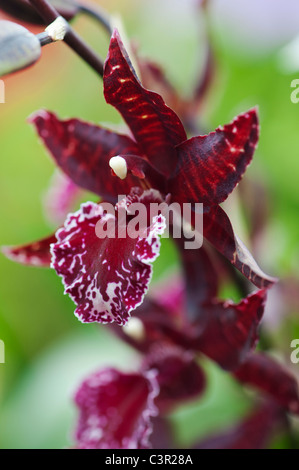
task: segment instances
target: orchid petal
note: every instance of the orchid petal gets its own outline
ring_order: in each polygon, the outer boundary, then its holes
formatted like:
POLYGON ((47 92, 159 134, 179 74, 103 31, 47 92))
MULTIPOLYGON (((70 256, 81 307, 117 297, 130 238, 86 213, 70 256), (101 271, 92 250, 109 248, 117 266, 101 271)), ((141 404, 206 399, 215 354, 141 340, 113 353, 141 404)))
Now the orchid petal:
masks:
POLYGON ((258 120, 256 110, 252 109, 246 113, 239 115, 229 124, 219 128, 207 135, 192 138, 182 143, 176 147, 178 154, 178 164, 169 182, 168 190, 179 203, 203 203, 206 210, 213 205, 223 202, 241 179, 248 165, 251 161, 258 141, 258 120))
POLYGON ((23 264, 28 265, 40 267, 49 267, 51 263, 51 255, 50 250, 51 244, 55 243, 56 239, 55 234, 35 242, 24 245, 18 246, 6 246, 2 247, 2 251, 5 256, 13 261, 23 264))
POLYGON ((194 341, 192 343, 192 347, 203 353, 215 361, 223 368, 229 370, 234 369, 240 365, 251 351, 256 346, 258 338, 258 329, 264 310, 266 298, 266 290, 259 290, 250 295, 237 304, 235 304, 231 301, 221 302, 212 302, 202 306, 203 311, 199 318, 194 341))
POLYGON ((83 382, 75 396, 75 402, 80 411, 79 420, 75 435, 78 449, 129 449, 146 448, 150 447, 149 438, 152 431, 151 419, 158 413, 153 401, 158 392, 158 386, 153 373, 142 374, 136 373, 125 374, 113 369, 105 369, 93 374, 83 382))
POLYGON ((167 107, 160 95, 156 93, 146 90, 141 84, 137 77, 117 30, 115 30, 112 36, 110 44, 109 51, 104 68, 104 94, 106 101, 118 110, 130 128, 144 155, 146 155, 152 165, 167 176, 170 175, 177 163, 176 154, 173 147, 187 139, 186 133, 177 115, 171 109, 167 107))
POLYGON ((38 111, 29 120, 35 127, 40 137, 57 164, 68 177, 77 185, 102 197, 107 201, 116 202, 118 194, 129 194, 131 187, 140 185, 139 179, 129 175, 126 179, 112 178, 109 163, 111 158, 121 153, 139 155, 140 151, 137 145, 128 137, 77 119, 61 120, 54 114, 46 111, 38 111))
POLYGON ((276 283, 277 279, 265 274, 258 265, 249 251, 243 243, 234 232, 232 225, 227 215, 220 206, 215 206, 207 213, 203 215, 203 234, 206 239, 223 255, 249 280, 255 285, 260 288, 269 287, 276 283))
POLYGON ((235 373, 235 377, 242 383, 255 388, 267 394, 292 413, 299 414, 299 397, 298 382, 292 374, 278 362, 273 359, 269 356, 263 353, 252 353, 235 373))

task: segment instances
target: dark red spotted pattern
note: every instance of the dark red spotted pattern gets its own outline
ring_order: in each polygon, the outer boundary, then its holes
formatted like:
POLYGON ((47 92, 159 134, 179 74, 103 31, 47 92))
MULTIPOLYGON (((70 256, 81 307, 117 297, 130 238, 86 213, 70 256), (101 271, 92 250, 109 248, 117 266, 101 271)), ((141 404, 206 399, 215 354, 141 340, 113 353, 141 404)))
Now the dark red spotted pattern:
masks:
POLYGON ((178 164, 169 182, 168 191, 173 194, 174 199, 180 202, 199 202, 204 204, 206 211, 210 206, 223 202, 241 179, 248 165, 251 161, 258 141, 259 134, 257 112, 253 109, 236 117, 231 123, 217 129, 206 136, 200 136, 192 138, 177 146, 178 158, 178 164))
POLYGON ((132 186, 139 186, 141 181, 130 174, 125 180, 112 177, 109 161, 112 157, 121 153, 139 155, 140 150, 136 143, 128 137, 77 119, 61 120, 54 114, 46 111, 40 111, 32 115, 29 120, 35 126, 39 136, 54 159, 56 163, 73 182, 82 188, 86 189, 104 198, 105 200, 115 202, 118 195, 128 194, 132 186))

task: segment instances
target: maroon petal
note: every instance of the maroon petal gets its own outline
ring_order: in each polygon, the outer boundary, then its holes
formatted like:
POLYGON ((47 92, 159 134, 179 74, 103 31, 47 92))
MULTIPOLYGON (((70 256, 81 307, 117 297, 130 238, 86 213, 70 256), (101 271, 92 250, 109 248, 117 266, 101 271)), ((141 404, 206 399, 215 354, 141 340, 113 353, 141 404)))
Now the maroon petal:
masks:
POLYGON ((184 330, 184 324, 181 312, 170 311, 168 306, 160 304, 147 296, 142 304, 138 307, 134 313, 134 317, 130 319, 128 323, 121 329, 115 325, 111 326, 114 333, 133 347, 142 353, 148 354, 153 347, 162 343, 189 349, 190 335, 184 330))
POLYGON ((152 421, 153 429, 150 439, 151 449, 175 449, 176 447, 173 434, 172 423, 167 418, 167 416, 159 416, 154 417, 152 421))
POLYGON ((173 199, 181 203, 188 202, 203 203, 206 208, 224 201, 241 179, 243 174, 251 160, 258 141, 258 122, 256 110, 254 109, 236 117, 232 123, 219 128, 205 136, 199 136, 188 140, 177 146, 178 158, 178 164, 174 173, 169 182, 168 191, 173 195, 173 199))
MULTIPOLYGON (((110 323, 114 321, 121 325, 126 323, 132 310, 142 303, 152 275, 152 268, 151 264, 159 254, 160 244, 159 237, 165 229, 165 218, 161 215, 155 217, 144 230, 143 234, 135 238, 99 237, 96 232, 98 227, 102 228, 111 222, 117 225, 119 220, 118 212, 114 215, 105 213, 105 206, 89 202, 82 205, 76 213, 69 215, 63 228, 56 233, 57 243, 52 246, 52 266, 63 279, 65 291, 74 301, 77 306, 75 313, 81 322, 93 322, 110 323)), ((141 194, 137 192, 135 196, 121 201, 128 213, 131 200, 142 202, 156 196, 153 190, 141 194)))
POLYGON ((30 122, 34 124, 40 137, 57 164, 75 184, 96 194, 108 201, 116 201, 118 194, 129 194, 131 186, 140 186, 140 180, 131 174, 123 180, 116 178, 112 178, 109 163, 111 158, 120 154, 130 154, 139 155, 140 151, 137 145, 129 137, 115 133, 89 123, 73 119, 61 121, 55 114, 45 111, 39 111, 30 117, 30 122))
POLYGON ((176 145, 184 141, 187 137, 183 127, 177 115, 169 108, 165 104, 161 96, 142 87, 133 68, 127 53, 123 45, 117 30, 115 30, 111 39, 108 56, 105 63, 104 70, 104 93, 106 101, 118 110, 130 128, 143 153, 147 156, 152 165, 168 176, 174 169, 177 163, 177 157, 174 148, 176 145))
POLYGON ((50 246, 57 241, 55 234, 35 242, 25 245, 13 247, 8 246, 2 247, 2 251, 6 257, 12 260, 22 264, 34 266, 46 267, 50 267, 51 259, 50 246))
POLYGON ((270 357, 262 353, 257 353, 255 354, 251 354, 242 365, 234 374, 239 381, 247 385, 252 386, 269 395, 281 405, 286 408, 292 413, 299 414, 299 396, 297 380, 282 366, 276 361, 270 357))
POLYGON ((216 298, 218 290, 218 274, 208 250, 206 246, 193 250, 184 249, 184 238, 180 239, 175 239, 176 243, 179 248, 183 269, 185 284, 186 305, 187 315, 190 322, 198 321, 199 317, 204 314, 204 310, 200 307, 207 302, 211 302, 216 298))
POLYGON ((255 410, 240 423, 222 433, 209 437, 193 448, 200 449, 264 449, 268 447, 270 440, 280 428, 285 427, 285 418, 282 410, 271 403, 265 403, 255 410))
POLYGON ((202 370, 198 365, 193 354, 182 349, 170 346, 166 344, 160 343, 150 353, 146 358, 143 364, 143 370, 155 370, 157 374, 157 379, 160 390, 155 402, 160 411, 166 412, 175 406, 179 405, 181 402, 195 398, 201 395, 205 389, 206 381, 205 376, 202 370))
POLYGON ((113 369, 106 369, 93 374, 85 380, 76 394, 75 401, 80 411, 79 420, 75 435, 78 449, 133 449, 149 447, 149 439, 152 429, 151 418, 158 414, 153 402, 158 392, 158 386, 153 373, 141 374, 136 373, 126 374, 113 369))
POLYGON ((215 361, 222 367, 229 370, 238 367, 245 359, 248 354, 256 345, 258 338, 258 327, 263 314, 266 297, 266 290, 260 290, 243 299, 238 305, 230 301, 214 303, 208 304, 202 307, 205 315, 201 315, 198 324, 197 338, 189 346, 200 351, 215 361))
POLYGON ((259 248, 269 221, 271 204, 269 198, 269 193, 264 181, 259 181, 255 179, 246 178, 243 179, 238 188, 242 207, 248 224, 249 237, 251 244, 254 253, 259 252, 259 248))
POLYGON ((269 287, 278 281, 276 278, 271 277, 264 273, 258 265, 249 251, 241 241, 235 234, 229 219, 227 215, 220 206, 216 206, 203 216, 203 233, 205 238, 223 255, 248 279, 255 285, 260 288, 269 287))

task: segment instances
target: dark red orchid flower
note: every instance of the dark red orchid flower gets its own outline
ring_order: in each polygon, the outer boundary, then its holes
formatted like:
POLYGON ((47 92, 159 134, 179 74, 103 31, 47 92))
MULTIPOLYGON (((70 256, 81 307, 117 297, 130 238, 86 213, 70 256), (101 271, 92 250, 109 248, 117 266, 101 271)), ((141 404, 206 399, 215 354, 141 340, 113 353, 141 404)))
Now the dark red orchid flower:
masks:
POLYGON ((205 388, 205 376, 191 353, 185 352, 179 348, 165 347, 165 346, 151 352, 146 358, 139 371, 132 373, 126 373, 111 369, 104 369, 93 374, 82 383, 75 397, 75 401, 79 409, 79 419, 75 435, 76 444, 78 448, 145 448, 151 447, 149 439, 152 432, 154 418, 169 411, 175 406, 185 401, 201 395, 205 388))
MULTIPOLYGON (((206 390, 207 380, 199 362, 204 354, 232 373, 236 379, 259 392, 263 399, 261 407, 255 399, 252 414, 236 427, 198 444, 195 448, 263 448, 276 429, 284 429, 286 425, 286 412, 298 413, 299 400, 298 389, 295 379, 276 362, 265 355, 252 354, 256 344, 258 324, 262 316, 265 292, 259 290, 245 299, 239 304, 217 302, 216 311, 211 298, 209 304, 204 303, 209 290, 203 287, 201 295, 201 312, 196 323, 190 324, 185 308, 187 295, 181 284, 170 280, 168 287, 154 297, 147 297, 141 306, 136 309, 135 316, 122 328, 111 324, 112 331, 142 354, 139 370, 133 374, 105 369, 94 374, 81 385, 75 400, 79 409, 79 419, 75 436, 76 446, 80 448, 93 448, 112 447, 125 448, 129 445, 134 448, 160 446, 159 429, 154 423, 167 423, 168 413, 186 401, 200 398, 206 390), (130 393, 124 393, 124 385, 130 382, 130 393), (107 420, 107 408, 112 408, 111 414, 107 420), (169 305, 169 299, 175 299, 173 306, 169 305), (145 432, 145 425, 147 440, 142 439, 145 432), (107 376, 110 380, 101 380, 107 376)), ((201 262, 206 262, 206 270, 202 271, 203 265, 195 259, 194 263, 207 279, 210 264, 205 253, 201 262)), ((167 448, 175 444, 169 440, 167 448)))
POLYGON ((162 321, 165 312, 165 321, 171 325, 172 312, 168 310, 164 311, 163 307, 147 299, 138 310, 141 316, 153 315, 153 321, 156 327, 156 333, 153 338, 147 330, 147 325, 136 317, 130 319, 129 323, 123 328, 115 327, 115 334, 123 332, 123 336, 132 346, 136 340, 137 349, 143 352, 143 357, 138 371, 127 373, 109 369, 104 369, 90 376, 80 387, 75 397, 75 401, 79 409, 79 418, 75 434, 76 448, 147 448, 152 447, 152 432, 157 418, 162 418, 179 404, 201 396, 205 390, 206 382, 205 374, 197 361, 194 353, 183 347, 173 338, 168 338, 155 322, 155 316, 157 312, 162 321))
POLYGON ((143 354, 148 355, 152 349, 163 345, 179 347, 183 350, 206 356, 215 362, 222 368, 232 373, 239 382, 254 388, 290 412, 298 414, 299 398, 297 381, 283 366, 266 354, 254 353, 258 341, 260 324, 264 312, 266 293, 264 289, 258 290, 249 295, 236 304, 231 301, 224 302, 217 300, 216 296, 218 288, 217 283, 211 288, 211 280, 214 272, 209 254, 204 247, 196 252, 197 256, 182 258, 184 269, 184 280, 169 281, 169 288, 163 287, 162 293, 156 294, 155 298, 147 297, 127 326, 121 329, 112 325, 112 330, 122 339, 143 354), (190 283, 191 276, 195 277, 198 282, 190 283), (176 299, 173 305, 169 304, 169 299, 176 299), (194 304, 197 308, 197 315, 194 314, 194 304))
MULTIPOLYGON (((224 201, 238 183, 251 160, 258 140, 258 120, 255 108, 240 115, 229 124, 207 135, 188 139, 180 119, 164 102, 160 95, 144 88, 139 81, 117 31, 112 36, 104 70, 104 93, 106 100, 120 112, 130 129, 131 135, 122 135, 76 119, 61 121, 52 113, 41 110, 29 119, 35 126, 41 138, 57 164, 76 185, 93 192, 107 201, 116 203, 118 195, 131 195, 148 187, 147 199, 177 202, 181 207, 185 203, 204 203, 203 236, 257 287, 267 287, 276 281, 262 272, 249 252, 235 234, 227 216, 219 204, 224 201), (111 164, 111 159, 117 156, 122 165, 121 169, 111 164), (109 162, 114 171, 112 176, 109 162)), ((141 303, 148 286, 151 275, 150 263, 158 256, 159 250, 158 236, 163 233, 163 221, 148 221, 146 241, 123 239, 101 240, 95 236, 96 223, 105 224, 106 219, 101 205, 86 203, 77 212, 68 216, 64 226, 56 234, 56 244, 51 236, 42 243, 5 249, 7 255, 21 262, 37 264, 37 255, 41 258, 40 265, 52 260, 51 265, 63 279, 66 291, 77 304, 76 315, 84 322, 117 322, 122 325, 128 320, 131 311, 141 303), (51 245, 52 258, 49 253, 51 245)), ((138 197, 142 199, 140 191, 138 197)))
MULTIPOLYGON (((263 401, 261 406, 255 398, 252 412, 243 422, 227 431, 199 443, 195 448, 265 448, 273 435, 287 427, 287 412, 299 414, 299 401, 298 386, 294 377, 275 361, 266 355, 254 353, 258 338, 258 329, 263 315, 266 296, 266 289, 257 290, 236 304, 230 301, 222 302, 218 300, 217 262, 212 262, 209 250, 204 246, 195 252, 181 249, 182 271, 184 277, 167 280, 169 284, 147 297, 136 310, 133 318, 122 328, 114 324, 109 327, 115 334, 134 348, 143 356, 138 372, 128 373, 105 369, 94 374, 81 385, 75 401, 79 409, 79 418, 75 435, 75 445, 79 448, 129 448, 152 447, 161 448, 161 431, 167 448, 176 446, 166 425, 168 414, 179 405, 193 399, 199 399, 206 391, 207 379, 200 363, 203 356, 215 361, 220 367, 228 371, 240 384, 251 387, 263 401), (125 383, 130 383, 130 393, 124 393, 125 383), (107 409, 111 409, 111 414, 107 420, 107 409), (111 380, 100 380, 107 375, 111 380)), ((178 246, 183 249, 183 242, 178 246)))
MULTIPOLYGON (((61 120, 52 112, 40 111, 30 118, 43 142, 66 179, 60 181, 63 190, 53 195, 53 207, 65 211, 81 189, 95 193, 101 199, 98 203, 86 202, 75 212, 71 212, 55 234, 34 243, 18 247, 4 247, 4 253, 11 259, 27 264, 53 267, 62 279, 65 289, 76 305, 75 314, 81 322, 109 323, 112 331, 138 351, 141 358, 137 371, 124 372, 109 368, 94 373, 82 383, 75 397, 79 418, 74 438, 76 448, 149 448, 155 423, 162 422, 175 407, 189 400, 200 398, 205 391, 207 379, 201 364, 202 358, 214 361, 242 386, 253 388, 265 400, 264 404, 239 426, 196 447, 248 448, 265 446, 273 426, 285 424, 286 413, 299 414, 298 383, 285 368, 266 354, 255 352, 268 289, 276 281, 261 270, 247 249, 235 234, 229 219, 220 205, 240 182, 257 146, 259 134, 257 110, 252 109, 238 116, 231 122, 206 135, 188 138, 184 126, 174 110, 167 106, 160 95, 144 87, 139 80, 116 29, 112 36, 104 70, 104 94, 106 101, 117 109, 128 126, 127 134, 120 134, 77 119, 61 120), (149 212, 150 205, 173 202, 182 209, 186 203, 192 206, 190 225, 196 227, 197 203, 202 203, 204 247, 190 251, 185 249, 185 238, 175 240, 181 259, 183 277, 173 289, 165 293, 166 298, 145 296, 152 276, 152 264, 159 255, 160 239, 168 225, 163 212, 153 215, 149 212), (215 260, 210 259, 211 245, 258 288, 237 303, 218 299, 218 272, 215 260), (136 202, 148 210, 144 222, 136 237, 127 236, 126 231, 131 223, 136 202), (120 231, 116 236, 100 237, 99 231, 113 236, 116 225, 120 231), (112 204, 113 212, 107 210, 108 204, 112 204)), ((179 101, 160 69, 149 63, 139 61, 145 82, 160 82, 175 110, 183 108, 182 119, 190 130, 189 120, 198 109, 211 69, 209 62, 193 107, 189 102, 179 101)), ((28 13, 33 13, 27 0, 11 2, 22 5, 28 13)))
POLYGON ((106 369, 93 374, 83 382, 76 394, 75 401, 80 410, 79 420, 75 435, 76 447, 81 449, 118 448, 145 448, 149 446, 148 441, 151 430, 151 418, 157 414, 157 410, 154 404, 154 399, 157 395, 158 385, 154 374, 147 374, 135 373, 125 374, 113 369, 106 369))

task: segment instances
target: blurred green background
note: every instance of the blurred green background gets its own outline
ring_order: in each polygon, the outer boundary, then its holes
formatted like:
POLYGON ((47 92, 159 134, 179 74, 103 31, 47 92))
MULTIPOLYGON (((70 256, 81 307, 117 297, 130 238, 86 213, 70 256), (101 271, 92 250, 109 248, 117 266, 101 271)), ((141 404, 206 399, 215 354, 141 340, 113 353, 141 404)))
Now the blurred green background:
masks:
MULTIPOLYGON (((248 29, 238 41, 242 29, 232 5, 223 17, 223 2, 211 0, 210 29, 217 61, 217 76, 209 95, 201 120, 208 131, 231 120, 236 114, 258 104, 261 124, 260 144, 246 176, 247 180, 259 181, 266 189, 270 205, 270 214, 258 252, 258 261, 266 271, 294 284, 293 294, 285 296, 283 288, 278 288, 270 299, 265 322, 273 350, 299 378, 299 365, 291 365, 289 359, 291 339, 299 338, 298 295, 299 227, 298 219, 299 197, 299 105, 291 102, 291 81, 299 77, 299 69, 284 49, 287 43, 299 33, 299 23, 277 27, 277 17, 284 23, 291 21, 285 13, 287 1, 276 1, 274 10, 268 1, 242 2, 257 12, 246 17, 248 29), (262 36, 255 21, 261 17, 267 19, 267 27, 262 36)), ((131 368, 138 364, 138 358, 133 351, 113 338, 106 328, 95 325, 81 325, 73 314, 74 305, 63 293, 61 281, 52 270, 19 266, 0 255, 0 337, 5 343, 6 364, 0 364, 0 448, 62 448, 72 444, 71 434, 77 415, 71 399, 81 380, 90 372, 105 365, 131 368)), ((33 111, 44 108, 57 112, 63 118, 76 117, 98 123, 121 123, 119 116, 103 99, 101 80, 63 44, 54 44, 43 49, 42 60, 32 68, 5 79, 6 103, 0 105, 0 208, 1 220, 0 245, 20 244, 40 238, 53 230, 44 216, 42 199, 54 170, 54 165, 44 150, 26 119, 33 111)), ((199 67, 203 60, 205 22, 195 7, 196 1, 160 0, 98 1, 110 13, 121 17, 128 37, 136 39, 142 54, 163 64, 169 78, 182 94, 188 95, 199 67)), ((201 401, 182 407, 171 416, 178 439, 182 446, 233 423, 248 410, 249 399, 227 374, 207 362, 205 366, 210 380, 207 393, 201 401)), ((105 57, 109 40, 95 22, 80 17, 73 26, 105 57)), ((155 265, 154 283, 170 269, 176 269, 176 254, 167 240, 163 240, 161 256, 155 265)), ((238 203, 231 197, 226 207, 243 238, 248 238, 245 223, 240 223, 238 203)), ((289 441, 284 439, 272 445, 289 447, 289 441)))

